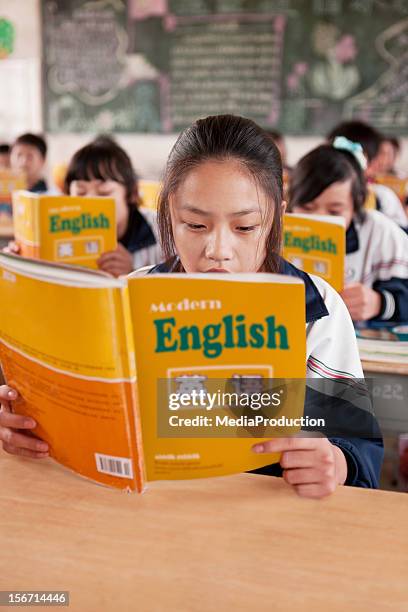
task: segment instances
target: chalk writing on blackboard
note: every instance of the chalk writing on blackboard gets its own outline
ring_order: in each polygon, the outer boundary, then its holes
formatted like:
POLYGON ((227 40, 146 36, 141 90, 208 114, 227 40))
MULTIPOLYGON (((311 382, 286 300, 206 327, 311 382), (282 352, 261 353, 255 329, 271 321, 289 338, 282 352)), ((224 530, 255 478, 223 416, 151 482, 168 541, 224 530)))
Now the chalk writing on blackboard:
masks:
POLYGON ((178 129, 202 116, 223 112, 250 116, 266 124, 275 125, 279 119, 281 93, 280 88, 283 44, 286 20, 284 16, 246 14, 237 16, 232 20, 221 15, 214 15, 203 17, 175 17, 167 23, 167 29, 171 32, 169 77, 171 85, 169 114, 173 128, 178 129))
POLYGON ((347 101, 345 107, 345 116, 350 117, 357 116, 375 124, 379 128, 387 128, 392 125, 399 129, 408 127, 408 19, 407 19, 392 26, 383 32, 377 39, 375 45, 379 55, 389 63, 389 69, 370 87, 347 101))

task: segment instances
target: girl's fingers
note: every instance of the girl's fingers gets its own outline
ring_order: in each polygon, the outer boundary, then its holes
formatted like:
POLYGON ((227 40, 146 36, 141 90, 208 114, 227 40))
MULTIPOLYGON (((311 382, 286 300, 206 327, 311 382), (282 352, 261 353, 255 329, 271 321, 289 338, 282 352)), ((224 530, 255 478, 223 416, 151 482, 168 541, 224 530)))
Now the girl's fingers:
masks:
POLYGON ((0 428, 0 438, 3 442, 3 447, 8 446, 6 447, 22 448, 41 453, 48 453, 49 448, 47 443, 35 437, 26 435, 12 430, 7 428, 0 428))
POLYGON ((335 482, 329 482, 322 484, 301 484, 293 487, 299 496, 304 497, 318 499, 327 496, 331 494, 335 491, 336 487, 335 482))
POLYGON ((12 445, 8 444, 4 444, 3 449, 8 453, 19 456, 32 458, 37 459, 45 458, 49 456, 49 452, 38 452, 24 448, 16 447, 12 445))
POLYGON ((322 438, 300 437, 293 436, 288 438, 277 438, 260 443, 257 444, 252 447, 252 451, 256 453, 271 453, 300 450, 313 450, 317 448, 318 442, 316 442, 322 438))
POLYGON ((32 429, 36 427, 36 423, 34 419, 7 411, 2 410, 0 413, 0 426, 5 428, 22 429, 32 429))
POLYGON ((16 391, 7 385, 1 385, 0 388, 0 400, 3 401, 3 400, 9 402, 9 401, 17 399, 18 395, 16 391))
POLYGON ((312 468, 302 468, 300 469, 295 469, 285 470, 283 473, 283 477, 286 482, 291 485, 310 484, 321 484, 323 479, 321 473, 318 469, 312 468))
POLYGON ((317 457, 315 449, 309 449, 311 450, 306 450, 286 451, 282 453, 280 461, 280 465, 285 469, 298 468, 309 468, 315 466, 317 457))

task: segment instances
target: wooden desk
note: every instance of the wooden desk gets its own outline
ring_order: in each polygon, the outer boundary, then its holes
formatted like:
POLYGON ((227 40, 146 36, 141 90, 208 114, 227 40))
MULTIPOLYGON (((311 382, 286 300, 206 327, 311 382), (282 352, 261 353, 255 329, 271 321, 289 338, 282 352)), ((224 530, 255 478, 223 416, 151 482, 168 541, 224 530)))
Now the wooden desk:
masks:
POLYGON ((407 610, 408 592, 408 495, 342 487, 330 498, 318 501, 298 498, 281 479, 247 474, 211 480, 156 483, 142 496, 132 496, 92 484, 64 470, 49 460, 42 465, 0 453, 0 589, 70 590, 70 610, 89 612, 164 612, 275 610, 407 610))
POLYGON ((397 364, 389 363, 381 361, 370 361, 362 360, 362 364, 363 370, 366 376, 369 376, 373 373, 387 373, 391 374, 404 375, 408 376, 408 364, 397 364))

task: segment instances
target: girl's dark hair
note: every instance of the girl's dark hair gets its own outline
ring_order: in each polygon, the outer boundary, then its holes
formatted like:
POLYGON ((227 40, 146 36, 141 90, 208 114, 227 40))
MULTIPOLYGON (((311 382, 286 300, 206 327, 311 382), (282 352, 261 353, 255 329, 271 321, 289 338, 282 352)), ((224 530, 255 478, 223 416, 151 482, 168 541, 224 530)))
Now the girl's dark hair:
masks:
POLYGON ((338 125, 328 134, 327 139, 331 144, 337 136, 342 136, 353 142, 360 143, 366 156, 370 162, 377 156, 383 138, 379 131, 370 125, 358 120, 344 122, 338 125))
POLYGON ((289 210, 296 206, 301 207, 305 204, 312 201, 331 185, 336 182, 343 182, 351 179, 351 192, 354 212, 361 221, 364 217, 364 206, 367 195, 367 186, 363 170, 354 155, 350 152, 336 148, 330 145, 321 145, 310 152, 300 160, 293 170, 291 177, 289 189, 289 210))
MULTIPOLYGON (((217 115, 198 120, 180 134, 169 156, 164 175, 163 184, 158 203, 158 223, 164 255, 168 260, 176 255, 176 249, 172 229, 169 202, 190 171, 207 161, 213 160, 226 161, 233 160, 238 162, 251 176, 257 186, 267 196, 270 206, 268 213, 274 217, 266 242, 266 256, 262 267, 268 272, 279 272, 282 226, 281 204, 282 200, 282 167, 279 151, 268 135, 255 122, 242 117, 230 115, 217 115)), ((177 269, 182 269, 180 264, 177 269)))
POLYGON ((80 180, 98 180, 105 181, 110 180, 117 181, 126 187, 126 199, 128 206, 139 205, 139 200, 137 184, 137 177, 129 157, 125 151, 111 138, 107 136, 100 136, 93 141, 76 152, 70 162, 64 182, 64 192, 69 195, 70 185, 73 181, 80 180))

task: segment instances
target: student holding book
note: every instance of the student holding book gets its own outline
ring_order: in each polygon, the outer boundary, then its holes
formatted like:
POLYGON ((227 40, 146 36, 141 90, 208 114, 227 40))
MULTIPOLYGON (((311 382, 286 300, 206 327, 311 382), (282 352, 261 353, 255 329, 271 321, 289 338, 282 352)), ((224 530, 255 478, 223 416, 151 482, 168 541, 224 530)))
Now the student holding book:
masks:
POLYGON ((98 264, 100 269, 116 276, 129 273, 139 267, 159 262, 161 257, 156 228, 155 212, 139 206, 137 178, 130 159, 126 152, 111 138, 103 136, 98 138, 78 151, 73 157, 69 165, 65 179, 64 190, 66 194, 82 196, 99 196, 112 197, 116 200, 118 246, 116 250, 102 254, 98 264))
MULTIPOLYGON (((166 261, 139 273, 222 273, 267 272, 287 274, 303 279, 306 291, 307 377, 322 380, 332 379, 341 380, 344 385, 354 387, 363 376, 353 326, 346 308, 337 293, 321 279, 310 276, 284 261, 280 256, 282 236, 282 215, 286 206, 282 201, 282 166, 277 148, 263 130, 250 120, 229 115, 200 119, 180 135, 169 157, 159 202, 158 222, 166 261)), ((379 436, 375 438, 354 438, 297 437, 276 439, 256 445, 253 450, 258 453, 282 452, 280 464, 260 469, 260 473, 282 475, 300 496, 322 497, 334 491, 339 484, 369 487, 377 487, 383 452, 382 441, 379 436)), ((4 385, 0 390, 2 409, 0 416, 0 437, 7 452, 37 458, 47 456, 47 445, 21 432, 33 428, 33 421, 10 412, 13 399, 17 397, 16 392, 4 385)), ((347 419, 347 401, 338 399, 334 409, 340 419, 347 419)))
MULTIPOLYGON (((156 215, 154 211, 139 206, 139 199, 137 178, 130 159, 126 152, 113 140, 104 136, 96 139, 76 152, 71 160, 66 173, 64 185, 64 193, 74 196, 98 196, 114 198, 116 205, 117 236, 119 244, 115 250, 103 253, 97 262, 100 269, 115 276, 125 275, 142 266, 158 263, 161 259, 161 252, 158 242, 156 215)), ((8 248, 14 253, 18 253, 18 247, 12 242, 8 248)))
POLYGON ((337 137, 332 145, 321 145, 302 158, 294 168, 289 195, 290 208, 292 212, 343 216, 346 222, 346 287, 341 294, 354 321, 374 320, 402 322, 408 320, 408 237, 394 222, 378 211, 363 209, 367 190, 364 175, 365 161, 361 146, 342 137, 337 137))

